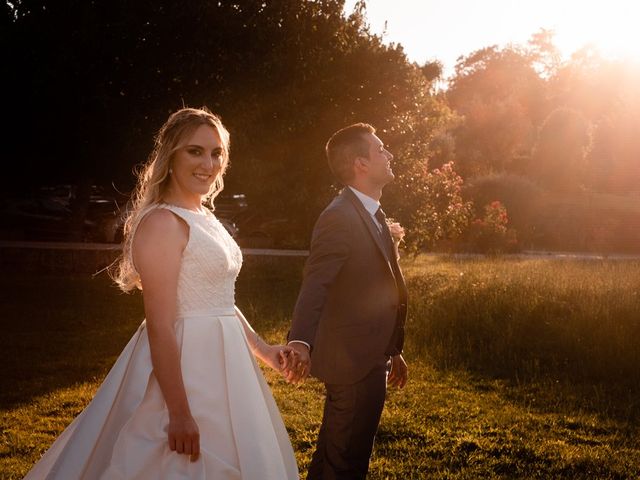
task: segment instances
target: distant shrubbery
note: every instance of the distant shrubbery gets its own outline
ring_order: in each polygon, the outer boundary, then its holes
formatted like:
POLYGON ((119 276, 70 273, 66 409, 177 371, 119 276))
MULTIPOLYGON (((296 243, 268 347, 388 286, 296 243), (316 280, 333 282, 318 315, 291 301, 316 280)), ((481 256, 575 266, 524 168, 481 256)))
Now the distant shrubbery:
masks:
POLYGON ((496 200, 484 206, 484 215, 473 220, 469 226, 463 237, 466 240, 465 245, 467 249, 474 252, 495 254, 498 253, 507 253, 516 251, 518 247, 516 233, 514 229, 507 227, 508 218, 506 209, 502 203, 496 200))
POLYGON ((539 206, 542 190, 534 182, 523 176, 506 173, 492 174, 477 177, 469 181, 463 189, 463 194, 466 199, 473 202, 476 217, 481 218, 485 206, 498 200, 504 207, 508 218, 507 227, 514 230, 520 248, 530 248, 535 236, 534 218, 539 215, 539 206))
POLYGON ((615 195, 580 191, 556 193, 544 190, 526 177, 505 173, 477 177, 462 186, 461 192, 465 202, 472 202, 474 216, 461 236, 447 246, 448 250, 484 253, 504 253, 523 250, 563 250, 602 253, 627 253, 640 252, 640 197, 615 195))

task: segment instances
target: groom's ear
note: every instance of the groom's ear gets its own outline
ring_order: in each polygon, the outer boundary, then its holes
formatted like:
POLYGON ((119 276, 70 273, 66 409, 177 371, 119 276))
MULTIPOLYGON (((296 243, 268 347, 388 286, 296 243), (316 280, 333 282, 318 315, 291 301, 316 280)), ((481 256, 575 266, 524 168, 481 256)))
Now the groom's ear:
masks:
POLYGON ((368 158, 361 156, 356 156, 353 163, 354 172, 362 172, 367 170, 368 168, 368 158))

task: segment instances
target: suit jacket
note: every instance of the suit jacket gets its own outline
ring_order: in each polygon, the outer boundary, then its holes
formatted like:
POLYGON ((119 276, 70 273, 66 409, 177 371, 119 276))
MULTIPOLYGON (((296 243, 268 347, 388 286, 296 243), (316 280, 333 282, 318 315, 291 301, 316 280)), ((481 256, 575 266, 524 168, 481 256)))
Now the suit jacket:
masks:
POLYGON ((402 352, 406 314, 406 285, 398 267, 396 276, 391 262, 398 262, 394 255, 390 256, 376 225, 360 201, 349 188, 345 188, 322 213, 317 221, 313 231, 309 257, 305 266, 302 286, 295 306, 289 340, 302 340, 311 345, 312 374, 325 383, 336 384, 352 384, 363 378, 376 366, 387 361, 388 357, 402 352))

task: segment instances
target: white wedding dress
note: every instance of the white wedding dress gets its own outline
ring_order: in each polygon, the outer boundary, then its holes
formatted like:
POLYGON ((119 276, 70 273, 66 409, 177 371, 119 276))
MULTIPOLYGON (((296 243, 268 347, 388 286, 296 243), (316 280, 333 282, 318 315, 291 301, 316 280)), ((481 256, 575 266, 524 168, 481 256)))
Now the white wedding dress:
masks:
POLYGON ((161 204, 154 207, 169 209, 189 225, 189 240, 183 254, 177 294, 177 316, 175 327, 181 354, 181 367, 191 412, 199 427, 201 452, 199 460, 191 462, 188 455, 175 453, 169 449, 167 432, 169 418, 163 396, 153 372, 146 326, 144 321, 119 357, 89 405, 66 429, 27 475, 25 480, 176 480, 180 479, 253 480, 278 480, 299 479, 292 446, 271 392, 249 348, 243 327, 234 307, 234 285, 243 260, 240 249, 214 215, 195 212, 171 205, 161 204))

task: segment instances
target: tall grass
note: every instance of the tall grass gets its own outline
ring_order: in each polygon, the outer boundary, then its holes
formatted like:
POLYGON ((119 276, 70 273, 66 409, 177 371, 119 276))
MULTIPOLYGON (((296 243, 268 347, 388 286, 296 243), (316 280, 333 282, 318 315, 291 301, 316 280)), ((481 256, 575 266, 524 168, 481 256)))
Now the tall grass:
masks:
POLYGON ((640 389, 640 262, 552 260, 482 259, 447 260, 419 257, 405 264, 410 292, 410 318, 408 335, 412 348, 441 367, 464 367, 502 376, 535 379, 548 376, 583 382, 608 382, 640 389))

